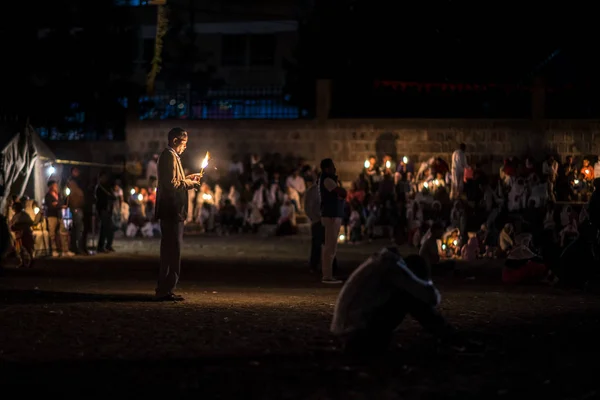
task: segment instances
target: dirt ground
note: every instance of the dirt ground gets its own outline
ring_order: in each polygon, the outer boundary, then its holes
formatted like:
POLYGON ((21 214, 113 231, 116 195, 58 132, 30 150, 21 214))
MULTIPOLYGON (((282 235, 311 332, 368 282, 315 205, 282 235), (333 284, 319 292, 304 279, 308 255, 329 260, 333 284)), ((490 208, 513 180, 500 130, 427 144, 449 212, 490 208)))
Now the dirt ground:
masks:
MULTIPOLYGON (((116 254, 40 261, 32 270, 9 269, 0 279, 0 386, 18 388, 20 395, 31 393, 75 395, 91 398, 123 394, 204 398, 311 399, 478 399, 538 397, 543 398, 588 399, 600 397, 595 355, 600 352, 600 296, 537 286, 507 287, 499 284, 499 267, 484 263, 468 268, 474 279, 440 278, 438 283, 443 296, 441 309, 450 321, 486 345, 484 352, 472 354, 456 353, 442 348, 414 322, 408 318, 397 333, 396 344, 382 360, 363 366, 343 357, 334 338, 328 332, 333 306, 339 288, 322 286, 319 277, 307 272, 308 241, 304 238, 284 239, 253 237, 187 237, 184 251, 183 274, 179 292, 188 300, 177 304, 151 302, 158 259, 158 240, 118 241, 116 254)), ((385 242, 369 245, 340 247, 340 264, 345 275, 385 242)))

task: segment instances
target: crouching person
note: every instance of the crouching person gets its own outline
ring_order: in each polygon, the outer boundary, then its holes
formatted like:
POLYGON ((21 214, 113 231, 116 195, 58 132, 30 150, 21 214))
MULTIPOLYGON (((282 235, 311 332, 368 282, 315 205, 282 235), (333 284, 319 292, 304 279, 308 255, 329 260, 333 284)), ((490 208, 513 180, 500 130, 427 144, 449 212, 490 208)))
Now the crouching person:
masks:
POLYGON ((428 265, 421 256, 413 255, 403 259, 394 248, 383 250, 366 261, 349 277, 341 291, 336 304, 331 329, 343 342, 345 350, 349 355, 361 358, 379 355, 388 348, 394 332, 402 322, 408 313, 414 318, 427 330, 450 345, 460 345, 455 329, 447 323, 436 308, 440 301, 440 294, 431 281, 428 265))

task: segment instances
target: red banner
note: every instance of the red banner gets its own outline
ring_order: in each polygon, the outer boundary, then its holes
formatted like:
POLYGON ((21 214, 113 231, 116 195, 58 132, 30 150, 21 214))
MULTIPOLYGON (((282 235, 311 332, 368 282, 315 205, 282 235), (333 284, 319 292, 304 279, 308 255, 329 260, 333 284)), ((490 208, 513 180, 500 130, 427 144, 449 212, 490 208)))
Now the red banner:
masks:
MULTIPOLYGON (((435 89, 443 91, 486 91, 491 89, 502 90, 508 93, 523 91, 534 91, 534 86, 507 84, 475 84, 453 83, 427 83, 415 82, 393 81, 375 81, 374 85, 375 88, 384 87, 392 88, 396 90, 400 89, 404 91, 408 89, 415 89, 428 92, 435 89)), ((553 87, 546 87, 545 90, 549 92, 555 92, 559 90, 572 90, 574 86, 569 84, 559 88, 553 87)))

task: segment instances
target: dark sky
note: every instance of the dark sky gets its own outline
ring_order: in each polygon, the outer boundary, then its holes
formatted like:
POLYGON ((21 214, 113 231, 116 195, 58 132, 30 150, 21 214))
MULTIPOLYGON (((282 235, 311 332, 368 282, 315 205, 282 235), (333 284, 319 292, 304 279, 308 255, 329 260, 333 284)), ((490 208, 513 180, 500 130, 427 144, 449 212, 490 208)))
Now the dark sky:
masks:
POLYGON ((416 2, 409 6, 376 0, 356 0, 342 9, 336 5, 316 7, 316 17, 321 23, 320 37, 329 54, 324 56, 337 72, 346 69, 350 73, 355 73, 408 80, 453 81, 519 81, 525 78, 550 55, 560 49, 560 56, 583 65, 597 64, 592 47, 597 25, 586 23, 586 9, 571 10, 562 2, 560 7, 549 6, 535 8, 514 2, 481 2, 483 6, 473 7, 473 2, 435 1, 416 2))

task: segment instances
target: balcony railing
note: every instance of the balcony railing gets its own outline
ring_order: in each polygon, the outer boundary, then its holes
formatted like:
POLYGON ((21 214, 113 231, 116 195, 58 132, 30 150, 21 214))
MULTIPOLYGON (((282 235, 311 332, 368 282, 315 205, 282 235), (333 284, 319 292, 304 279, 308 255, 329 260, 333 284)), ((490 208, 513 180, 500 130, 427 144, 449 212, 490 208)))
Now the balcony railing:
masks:
POLYGON ((298 119, 311 117, 309 110, 302 109, 289 102, 290 98, 283 93, 281 87, 258 87, 254 88, 241 88, 210 91, 204 96, 187 92, 162 92, 152 96, 145 96, 140 98, 139 117, 144 120, 187 119, 215 120, 256 119, 298 119))

